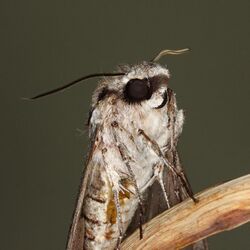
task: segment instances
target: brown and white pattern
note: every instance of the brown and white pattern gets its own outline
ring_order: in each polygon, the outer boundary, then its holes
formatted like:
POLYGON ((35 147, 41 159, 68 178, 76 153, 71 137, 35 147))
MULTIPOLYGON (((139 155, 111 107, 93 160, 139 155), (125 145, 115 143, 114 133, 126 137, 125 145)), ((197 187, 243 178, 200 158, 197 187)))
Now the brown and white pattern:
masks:
MULTIPOLYGON (((85 170, 74 215, 67 246, 67 250, 98 249, 118 249, 122 239, 155 215, 188 197, 193 198, 192 191, 181 166, 176 149, 178 138, 182 130, 184 119, 183 111, 177 109, 176 101, 174 92, 169 88, 168 83, 170 76, 168 69, 153 62, 145 62, 131 67, 127 66, 122 68, 124 75, 109 77, 102 80, 93 95, 92 105, 89 120, 89 132, 91 140, 91 148, 85 170)), ((201 247, 195 249, 207 249, 203 243, 199 243, 201 247)))

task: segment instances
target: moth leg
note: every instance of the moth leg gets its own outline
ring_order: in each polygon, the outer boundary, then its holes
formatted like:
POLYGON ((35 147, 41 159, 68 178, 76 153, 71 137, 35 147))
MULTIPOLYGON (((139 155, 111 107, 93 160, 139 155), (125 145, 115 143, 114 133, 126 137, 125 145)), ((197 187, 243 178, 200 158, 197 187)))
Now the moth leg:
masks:
POLYGON ((124 161, 130 175, 130 177, 134 184, 135 190, 138 197, 140 213, 139 211, 139 227, 140 239, 144 238, 143 237, 143 231, 142 227, 143 223, 143 213, 144 215, 143 207, 143 203, 140 191, 139 190, 135 177, 135 176, 129 163, 129 158, 127 157, 126 156, 124 152, 126 152, 124 148, 126 146, 122 144, 119 144, 118 147, 120 154, 123 160, 124 161))
POLYGON ((117 128, 122 129, 120 128, 119 128, 119 124, 115 121, 110 125, 113 127, 114 131, 113 135, 115 140, 117 144, 118 149, 120 153, 121 157, 125 164, 129 173, 130 177, 134 184, 136 195, 137 193, 139 204, 139 227, 140 239, 144 238, 143 237, 143 231, 142 227, 143 223, 143 213, 144 215, 143 207, 143 203, 140 191, 139 190, 135 177, 135 176, 129 162, 132 159, 124 152, 128 152, 125 145, 124 144, 119 142, 117 138, 117 136, 115 131, 117 128))
POLYGON ((142 193, 157 180, 159 183, 164 194, 164 197, 167 204, 168 210, 171 207, 170 204, 168 197, 163 181, 163 167, 162 165, 158 165, 154 167, 154 174, 150 180, 142 187, 142 193))
POLYGON ((161 150, 159 146, 154 140, 150 139, 148 135, 141 129, 138 130, 139 135, 142 135, 145 139, 150 145, 152 149, 155 153, 160 159, 164 164, 165 165, 175 174, 179 177, 181 182, 190 198, 195 202, 197 202, 197 201, 194 197, 192 191, 187 187, 189 186, 188 184, 183 177, 183 173, 180 172, 172 166, 172 165, 164 156, 164 155, 161 150))
POLYGON ((155 168, 155 177, 158 181, 160 185, 163 192, 164 196, 168 209, 171 207, 170 204, 170 202, 165 188, 163 180, 163 166, 161 165, 157 165, 155 168))
POLYGON ((157 177, 156 177, 155 173, 148 182, 142 187, 141 188, 141 193, 144 193, 146 189, 152 185, 155 181, 157 177))

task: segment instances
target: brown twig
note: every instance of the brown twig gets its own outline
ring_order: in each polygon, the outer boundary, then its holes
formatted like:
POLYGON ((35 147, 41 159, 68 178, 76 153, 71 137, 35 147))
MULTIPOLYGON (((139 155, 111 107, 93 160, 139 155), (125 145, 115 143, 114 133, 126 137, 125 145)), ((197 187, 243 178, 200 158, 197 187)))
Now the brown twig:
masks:
POLYGON ((142 240, 139 240, 139 234, 138 230, 122 243, 122 249, 141 249, 145 250, 150 249, 180 249, 202 239, 226 230, 230 230, 250 221, 250 174, 211 188, 210 188, 194 196, 200 201, 196 203, 189 199, 164 212, 150 221, 143 227, 144 231, 144 236, 142 240))

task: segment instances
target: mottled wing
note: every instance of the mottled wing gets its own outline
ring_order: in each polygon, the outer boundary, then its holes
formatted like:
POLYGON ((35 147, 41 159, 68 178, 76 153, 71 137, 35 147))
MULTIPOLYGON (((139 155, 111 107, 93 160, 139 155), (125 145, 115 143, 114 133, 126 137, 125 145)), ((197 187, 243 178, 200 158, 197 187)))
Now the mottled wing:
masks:
MULTIPOLYGON (((168 194, 171 206, 173 206, 181 202, 187 198, 189 197, 185 187, 182 184, 179 178, 175 175, 174 175, 172 171, 165 171, 164 182, 164 183, 166 187, 167 194, 168 194)), ((189 193, 193 193, 192 190, 191 186, 185 173, 180 161, 178 154, 178 153, 175 149, 175 151, 167 153, 166 157, 171 161, 173 165, 177 170, 180 174, 181 173, 187 185, 186 185, 189 190, 189 193)), ((197 242, 191 246, 185 248, 185 249, 202 250, 207 250, 208 248, 207 242, 206 240, 202 240, 202 241, 197 242)))
MULTIPOLYGON (((166 202, 163 202, 163 193, 161 188, 157 180, 152 186, 148 188, 143 197, 144 210, 144 222, 147 222, 159 214, 168 209, 166 202)), ((172 171, 168 171, 170 170, 166 168, 164 170, 164 183, 171 207, 181 202, 189 197, 189 196, 179 177, 175 175, 172 171)), ((166 153, 166 157, 173 165, 178 171, 180 173, 182 173, 182 176, 186 182, 188 188, 192 193, 192 190, 187 178, 181 165, 179 157, 177 151, 171 151, 166 153)), ((202 240, 184 249, 203 250, 207 250, 208 248, 206 240, 202 240)), ((138 227, 139 221, 139 211, 137 211, 130 226, 127 231, 127 237, 138 227)))
POLYGON ((93 169, 92 169, 90 164, 89 163, 95 150, 96 146, 96 133, 94 133, 93 139, 92 139, 88 157, 82 176, 81 182, 76 203, 75 210, 73 215, 72 222, 69 233, 68 237, 67 246, 66 250, 83 250, 84 238, 84 218, 82 214, 83 201, 90 176, 93 169))

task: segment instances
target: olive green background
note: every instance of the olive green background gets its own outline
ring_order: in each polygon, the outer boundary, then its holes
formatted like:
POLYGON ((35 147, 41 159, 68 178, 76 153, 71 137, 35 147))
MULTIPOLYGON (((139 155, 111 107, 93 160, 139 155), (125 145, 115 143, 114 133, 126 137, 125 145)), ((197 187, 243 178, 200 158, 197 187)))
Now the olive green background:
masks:
MULTIPOLYGON (((40 1, 1 1, 0 3, 0 17, 1 35, 0 39, 1 117, 1 214, 1 249, 37 250, 52 249, 59 250, 64 248, 88 144, 88 134, 85 126, 92 93, 96 85, 96 80, 91 80, 62 93, 33 102, 22 101, 20 97, 27 97, 58 86, 86 74, 105 71, 113 71, 118 63, 134 63, 150 59, 162 49, 191 47, 192 52, 186 55, 161 59, 161 64, 167 64, 172 74, 170 85, 176 92, 179 107, 185 109, 186 121, 179 146, 181 156, 192 185, 196 192, 216 184, 249 173, 250 159, 250 118, 249 114, 250 100, 250 75, 249 66, 250 46, 249 15, 250 1, 134 1, 40 1)), ((250 224, 228 232, 209 238, 210 249, 249 249, 250 224)))

